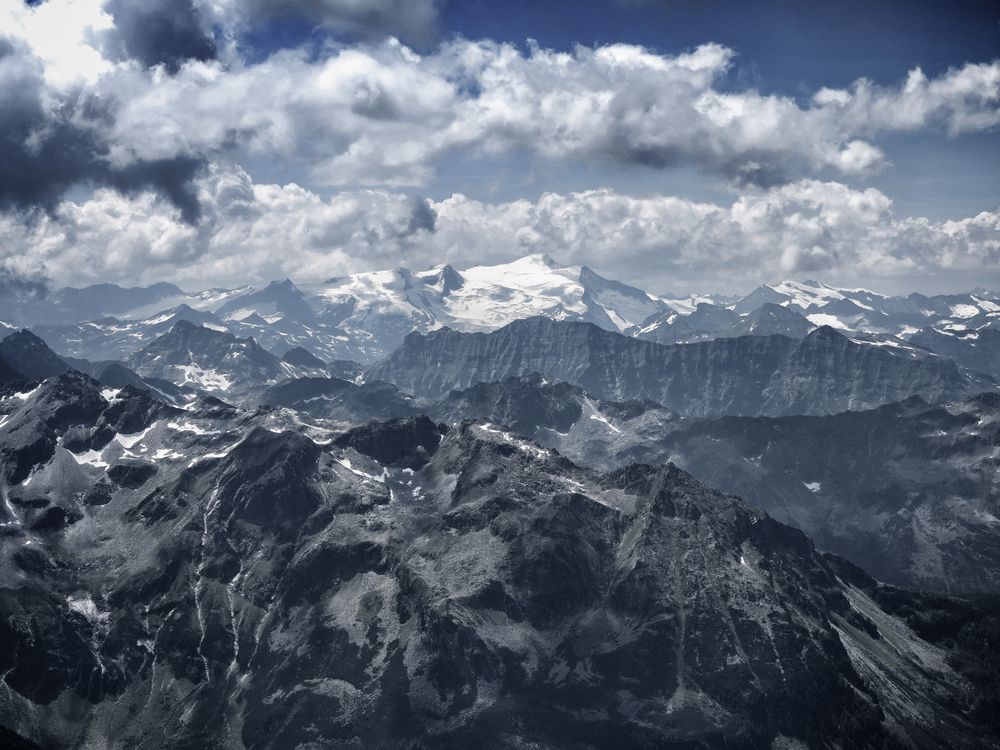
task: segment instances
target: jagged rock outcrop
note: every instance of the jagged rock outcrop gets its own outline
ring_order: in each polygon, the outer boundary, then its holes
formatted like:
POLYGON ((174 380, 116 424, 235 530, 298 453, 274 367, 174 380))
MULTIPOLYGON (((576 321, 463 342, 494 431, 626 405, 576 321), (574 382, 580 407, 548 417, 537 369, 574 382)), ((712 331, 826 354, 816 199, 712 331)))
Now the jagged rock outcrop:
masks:
POLYGON ((582 464, 609 469, 635 462, 661 463, 672 460, 707 483, 739 495, 778 518, 807 532, 822 548, 841 554, 888 582, 926 590, 959 592, 1000 593, 1000 463, 995 450, 1000 441, 1000 395, 982 394, 967 401, 935 406, 917 398, 875 409, 820 416, 683 418, 654 403, 601 401, 581 389, 531 376, 481 384, 451 394, 427 407, 436 418, 452 423, 467 418, 482 419, 525 434, 582 464))
POLYGON ((260 397, 260 403, 268 406, 290 408, 312 417, 344 421, 362 421, 374 418, 387 418, 414 415, 419 411, 413 397, 399 391, 395 386, 380 381, 358 384, 336 378, 322 377, 304 377, 290 380, 268 388, 260 397))
MULTIPOLYGON (((0 564, 6 572, 0 592, 0 666, 8 688, 0 705, 0 725, 41 746, 173 747, 363 746, 608 748, 625 746, 746 747, 793 745, 987 747, 997 740, 989 722, 998 683, 977 654, 996 647, 998 616, 983 605, 885 587, 842 560, 818 553, 804 534, 670 466, 632 465, 606 473, 593 472, 495 425, 468 422, 445 431, 424 420, 385 423, 316 442, 278 412, 251 413, 207 405, 164 419, 89 456, 64 450, 31 470, 30 485, 5 486, 5 500, 22 508, 68 478, 52 462, 72 461, 78 483, 102 488, 106 502, 76 505, 59 524, 29 527, 19 514, 0 533, 0 564), (118 457, 121 451, 157 458, 158 471, 140 482, 118 457)), ((74 429, 92 430, 98 418, 83 411, 74 429)))
POLYGON ((129 360, 128 365, 141 376, 168 380, 178 385, 196 388, 213 394, 239 397, 262 390, 269 385, 294 375, 294 368, 261 347, 252 338, 240 339, 230 334, 195 325, 186 321, 179 321, 172 329, 133 355, 129 360))
POLYGON ((417 396, 439 397, 454 389, 531 373, 580 386, 596 397, 616 401, 647 399, 689 416, 819 414, 872 407, 918 395, 930 400, 954 399, 997 387, 993 380, 965 373, 948 360, 918 358, 851 340, 824 326, 800 340, 779 336, 745 336, 684 345, 666 346, 619 335, 588 324, 534 318, 513 323, 491 334, 466 334, 444 329, 425 335, 412 334, 393 355, 368 370, 367 377, 388 381, 417 396))
POLYGON ((72 368, 52 351, 42 339, 27 330, 22 330, 11 334, 0 340, 0 359, 12 370, 30 380, 40 380, 66 372, 72 368))

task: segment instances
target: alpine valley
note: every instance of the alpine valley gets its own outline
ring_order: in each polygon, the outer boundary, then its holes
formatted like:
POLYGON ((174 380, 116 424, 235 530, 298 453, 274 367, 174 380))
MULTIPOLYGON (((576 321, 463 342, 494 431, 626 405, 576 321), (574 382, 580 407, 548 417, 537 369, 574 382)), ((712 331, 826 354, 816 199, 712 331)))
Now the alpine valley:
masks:
POLYGON ((766 284, 741 297, 647 292, 541 254, 500 265, 369 272, 317 281, 186 292, 175 286, 7 289, 0 315, 0 746, 16 748, 300 748, 467 748, 582 750, 621 748, 994 748, 1000 739, 1000 293, 891 296, 808 281, 766 284))

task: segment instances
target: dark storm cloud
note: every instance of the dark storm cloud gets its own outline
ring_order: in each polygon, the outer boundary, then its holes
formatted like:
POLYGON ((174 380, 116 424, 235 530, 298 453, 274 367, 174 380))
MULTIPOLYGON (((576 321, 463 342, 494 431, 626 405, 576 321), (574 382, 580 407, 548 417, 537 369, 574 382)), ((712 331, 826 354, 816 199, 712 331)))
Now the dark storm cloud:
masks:
POLYGON ((0 157, 0 210, 41 208, 52 211, 66 191, 76 185, 108 186, 130 194, 146 189, 156 190, 177 207, 186 221, 194 223, 200 216, 199 205, 190 183, 203 164, 201 159, 185 155, 151 161, 138 161, 125 166, 116 166, 109 161, 109 147, 103 134, 114 122, 113 106, 95 97, 79 93, 64 96, 57 107, 46 106, 43 99, 43 82, 33 62, 10 41, 0 38, 0 157))
POLYGON ((110 0, 104 7, 113 17, 115 28, 109 32, 106 44, 111 55, 120 59, 134 59, 148 67, 161 65, 174 74, 186 60, 214 60, 217 51, 213 37, 205 27, 199 11, 190 0, 110 0))
POLYGON ((413 196, 411 200, 411 213, 407 228, 407 234, 413 234, 421 230, 425 230, 429 232, 434 232, 436 227, 437 215, 430 203, 427 199, 419 196, 413 196))
POLYGON ((179 209, 184 220, 192 225, 197 222, 201 215, 201 208, 193 184, 193 180, 205 165, 204 158, 180 155, 170 158, 148 161, 140 161, 108 172, 107 183, 121 192, 128 194, 138 193, 146 189, 154 189, 179 209))

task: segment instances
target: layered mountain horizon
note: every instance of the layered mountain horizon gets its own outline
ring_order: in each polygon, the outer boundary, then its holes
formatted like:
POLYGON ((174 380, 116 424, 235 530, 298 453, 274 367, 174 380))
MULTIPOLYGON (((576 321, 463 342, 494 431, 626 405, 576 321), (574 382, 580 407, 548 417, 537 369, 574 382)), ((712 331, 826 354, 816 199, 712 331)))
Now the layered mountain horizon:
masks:
POLYGON ((871 345, 945 354, 965 366, 995 374, 1000 365, 988 352, 996 348, 977 346, 979 337, 996 337, 1000 322, 1000 294, 979 290, 963 294, 888 296, 862 289, 838 289, 815 281, 766 283, 741 298, 707 294, 660 295, 599 276, 587 266, 563 266, 545 254, 534 254, 505 264, 457 269, 444 265, 417 272, 405 268, 361 273, 298 285, 287 279, 263 285, 187 293, 168 283, 128 289, 109 284, 56 290, 40 298, 11 299, 0 321, 7 328, 29 327, 62 355, 92 359, 124 359, 182 320, 254 340, 280 357, 290 348, 304 348, 323 360, 346 359, 368 364, 388 356, 410 332, 428 332, 444 327, 466 332, 490 331, 531 316, 593 323, 604 329, 660 343, 689 343, 722 337, 780 334, 798 338, 819 327, 830 326, 871 345))
POLYGON ((482 747, 606 748, 621 747, 993 747, 1000 672, 982 653, 1000 647, 1000 302, 988 294, 890 297, 811 282, 764 285, 742 299, 660 297, 536 254, 502 266, 361 273, 301 287, 289 281, 188 295, 171 286, 63 290, 18 312, 40 320, 0 337, 0 628, 5 694, 0 705, 0 739, 28 747, 482 747))
POLYGON ((446 0, 0 0, 0 750, 1000 750, 1000 3, 594 1, 493 3, 446 0))

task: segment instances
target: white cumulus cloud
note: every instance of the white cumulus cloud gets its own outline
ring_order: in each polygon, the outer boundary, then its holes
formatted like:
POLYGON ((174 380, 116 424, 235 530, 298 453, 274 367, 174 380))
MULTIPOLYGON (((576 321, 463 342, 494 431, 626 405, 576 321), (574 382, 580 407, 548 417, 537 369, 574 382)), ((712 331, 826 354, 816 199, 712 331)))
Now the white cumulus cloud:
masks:
POLYGON ((255 184, 242 169, 214 167, 197 182, 204 217, 196 227, 182 222, 175 209, 149 192, 127 198, 105 188, 83 202, 64 201, 53 216, 31 224, 9 216, 0 221, 0 242, 5 260, 48 271, 55 283, 76 285, 99 280, 144 281, 172 280, 190 288, 261 281, 288 276, 305 283, 356 271, 407 266, 420 269, 440 263, 498 262, 542 251, 566 262, 579 263, 653 291, 701 289, 744 290, 766 279, 815 275, 839 283, 869 283, 878 278, 891 288, 933 278, 939 284, 976 273, 984 283, 997 283, 988 270, 1000 268, 1000 210, 957 221, 938 222, 894 215, 891 199, 875 189, 857 190, 836 182, 804 180, 769 189, 749 191, 727 206, 660 195, 637 197, 606 190, 544 194, 534 201, 483 202, 458 194, 437 202, 386 190, 349 190, 324 198, 296 184, 255 184))

